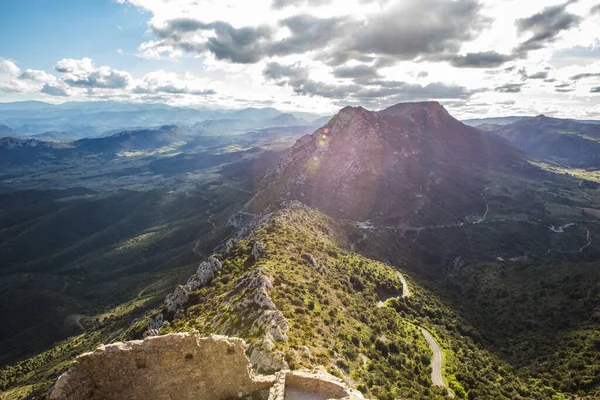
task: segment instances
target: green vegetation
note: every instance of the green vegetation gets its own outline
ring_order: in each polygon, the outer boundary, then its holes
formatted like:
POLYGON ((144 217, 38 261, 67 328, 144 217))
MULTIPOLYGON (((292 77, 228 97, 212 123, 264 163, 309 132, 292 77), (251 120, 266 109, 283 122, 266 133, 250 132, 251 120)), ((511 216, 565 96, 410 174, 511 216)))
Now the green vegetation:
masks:
MULTIPOLYGON (((342 249, 342 245, 347 242, 342 229, 331 220, 314 210, 294 207, 281 212, 226 254, 216 255, 223 261, 223 268, 210 285, 193 293, 184 317, 171 321, 159 333, 196 329, 205 334, 235 334, 254 344, 261 340, 264 330, 256 323, 259 315, 254 308, 240 308, 240 304, 252 294, 241 290, 238 283, 258 272, 269 278, 272 285, 268 295, 289 322, 288 341, 275 343, 274 351, 281 351, 291 369, 323 366, 330 372, 354 383, 368 396, 379 399, 407 398, 416 399, 446 398, 443 388, 432 387, 430 363, 431 352, 414 324, 423 325, 436 336, 445 353, 445 379, 460 399, 522 399, 563 398, 553 389, 546 388, 541 382, 526 376, 520 377, 509 363, 482 343, 482 334, 467 320, 451 309, 449 301, 433 295, 430 289, 409 277, 413 296, 406 298, 388 300, 387 307, 376 307, 381 295, 393 293, 401 294, 401 284, 392 267, 342 249), (264 246, 264 254, 256 261, 250 252, 257 242, 264 246)), ((124 338, 138 338, 146 328, 146 321, 141 321, 124 334, 124 338)))
POLYGON ((228 232, 225 221, 247 196, 230 185, 204 186, 200 191, 178 193, 121 191, 110 194, 101 194, 82 189, 16 192, 0 195, 0 278, 2 282, 0 289, 0 318, 6 322, 0 336, 0 391, 14 389, 17 394, 23 390, 44 391, 67 368, 76 355, 112 340, 136 318, 159 304, 177 283, 185 282, 195 269, 199 259, 208 254, 228 232))
POLYGON ((448 293, 461 294, 453 299, 464 313, 480 330, 483 339, 491 343, 489 347, 512 365, 521 375, 534 377, 542 385, 558 391, 596 398, 600 395, 600 300, 600 271, 597 263, 552 262, 554 263, 510 264, 492 263, 467 265, 446 281, 448 293))

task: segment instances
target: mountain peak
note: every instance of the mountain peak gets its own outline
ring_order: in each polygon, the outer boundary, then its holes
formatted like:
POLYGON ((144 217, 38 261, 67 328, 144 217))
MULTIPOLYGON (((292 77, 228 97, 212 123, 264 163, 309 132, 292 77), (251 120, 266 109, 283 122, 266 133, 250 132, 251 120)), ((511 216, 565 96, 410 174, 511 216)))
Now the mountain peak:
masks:
POLYGON ((425 101, 423 102, 409 102, 396 104, 378 112, 380 115, 400 118, 404 117, 415 118, 419 118, 423 120, 437 121, 438 122, 443 118, 449 118, 453 119, 444 107, 438 101, 425 101))
POLYGON ((483 183, 477 176, 482 168, 493 168, 499 162, 518 164, 520 156, 508 147, 491 140, 476 130, 461 123, 453 117, 438 102, 402 103, 377 112, 358 107, 344 107, 327 124, 310 135, 302 136, 265 178, 265 190, 256 197, 255 204, 259 208, 285 194, 283 200, 298 200, 322 210, 331 215, 358 220, 377 218, 388 223, 430 219, 452 221, 474 207, 480 207, 483 183), (459 186, 455 177, 461 177, 459 186))

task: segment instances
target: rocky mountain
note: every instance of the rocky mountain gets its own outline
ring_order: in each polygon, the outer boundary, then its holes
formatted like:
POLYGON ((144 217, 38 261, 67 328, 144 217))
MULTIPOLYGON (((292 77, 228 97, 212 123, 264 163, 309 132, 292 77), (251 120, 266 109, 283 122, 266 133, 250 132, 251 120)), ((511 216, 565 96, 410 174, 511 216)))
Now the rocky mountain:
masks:
POLYGON ((299 139, 290 151, 264 179, 264 190, 258 194, 251 206, 261 209, 281 199, 294 199, 323 210, 333 216, 358 220, 375 220, 380 224, 412 223, 416 220, 428 222, 454 222, 462 220, 473 209, 486 210, 481 194, 486 185, 486 174, 496 168, 526 168, 519 153, 500 141, 489 137, 474 128, 467 126, 455 119, 438 102, 402 103, 378 112, 369 111, 361 107, 345 107, 324 126, 314 132, 299 139))
POLYGON ((574 166, 600 166, 600 125, 583 123, 567 119, 550 118, 543 115, 531 118, 525 118, 519 121, 489 131, 507 140, 517 148, 536 157, 562 161, 574 166))

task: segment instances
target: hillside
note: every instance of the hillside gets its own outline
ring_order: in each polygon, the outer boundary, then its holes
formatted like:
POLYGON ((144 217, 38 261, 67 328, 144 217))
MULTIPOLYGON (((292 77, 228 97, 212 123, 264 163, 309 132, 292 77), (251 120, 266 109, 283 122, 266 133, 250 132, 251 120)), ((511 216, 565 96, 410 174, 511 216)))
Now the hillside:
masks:
POLYGON ((565 163, 570 166, 591 167, 598 167, 600 163, 600 125, 581 123, 573 120, 552 118, 541 115, 533 118, 524 118, 519 121, 489 131, 507 140, 517 148, 536 157, 565 163))
POLYGON ((292 369, 324 366, 328 372, 354 384, 367 396, 380 399, 405 398, 425 399, 444 398, 444 390, 432 385, 429 366, 431 353, 417 325, 426 327, 441 341, 448 364, 444 367, 446 380, 461 398, 467 391, 480 398, 515 398, 518 393, 531 393, 520 398, 534 398, 541 395, 540 389, 514 375, 506 364, 464 333, 475 331, 431 292, 409 277, 410 296, 401 298, 403 287, 395 268, 348 251, 349 241, 345 229, 325 215, 299 204, 291 204, 271 216, 265 216, 247 236, 228 245, 199 267, 198 272, 184 286, 180 286, 157 313, 136 323, 124 334, 124 338, 141 338, 149 328, 157 329, 159 334, 197 329, 201 334, 223 334, 243 337, 251 346, 248 353, 257 371, 270 372, 286 365, 292 369), (494 370, 489 376, 478 376, 478 368, 494 370), (380 300, 396 297, 389 307, 379 305, 380 300), (434 316, 444 315, 454 323, 446 325, 434 316), (160 313, 167 321, 160 327, 160 313), (208 264, 215 265, 208 274, 208 264), (468 371, 459 366, 471 365, 468 371))

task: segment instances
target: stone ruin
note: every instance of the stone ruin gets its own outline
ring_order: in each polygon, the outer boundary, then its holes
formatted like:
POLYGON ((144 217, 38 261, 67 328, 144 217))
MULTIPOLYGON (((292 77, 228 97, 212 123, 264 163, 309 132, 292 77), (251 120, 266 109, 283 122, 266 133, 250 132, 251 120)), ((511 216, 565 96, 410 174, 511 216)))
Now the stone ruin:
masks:
POLYGON ((270 400, 299 399, 315 400, 336 399, 360 399, 363 395, 350 389, 340 380, 328 374, 284 370, 272 375, 255 375, 246 354, 246 344, 242 339, 223 336, 200 337, 197 331, 159 336, 153 336, 140 340, 99 346, 95 351, 78 356, 70 369, 58 378, 50 395, 50 400, 117 399, 137 399, 224 400, 235 399, 270 400))

